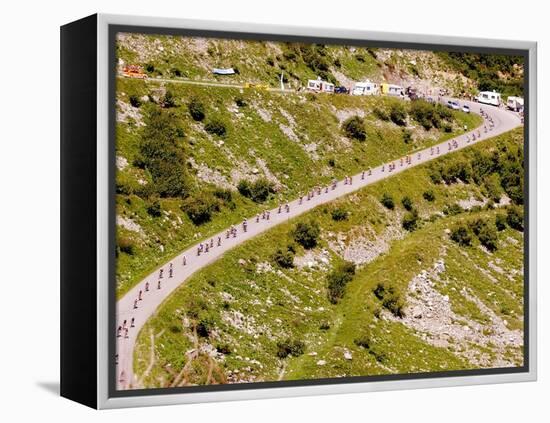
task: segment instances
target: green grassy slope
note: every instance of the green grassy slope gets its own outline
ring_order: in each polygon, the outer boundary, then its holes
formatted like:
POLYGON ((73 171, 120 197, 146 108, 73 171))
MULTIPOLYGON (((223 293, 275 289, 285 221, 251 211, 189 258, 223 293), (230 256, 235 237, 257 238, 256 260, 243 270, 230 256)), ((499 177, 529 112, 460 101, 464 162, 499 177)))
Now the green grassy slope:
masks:
POLYGON ((117 293, 121 296, 145 275, 189 245, 280 201, 295 198, 314 185, 328 182, 332 177, 340 178, 461 133, 464 125, 471 129, 480 123, 479 116, 453 112, 455 120, 450 132, 433 129, 426 131, 409 118, 406 130, 412 134, 412 143, 404 142, 404 128, 376 118, 375 109, 389 109, 397 100, 389 98, 292 94, 288 95, 257 91, 170 84, 176 106, 168 110, 174 113, 174 121, 182 133, 178 146, 185 154, 190 175, 189 188, 191 193, 217 187, 234 190, 239 180, 266 177, 275 185, 276 193, 264 204, 258 204, 235 193, 231 207, 224 206, 210 221, 197 228, 181 209, 181 199, 163 198, 159 200, 162 212, 161 217, 154 217, 146 212, 152 200, 139 193, 144 185, 151 184, 151 174, 136 166, 146 115, 159 106, 153 103, 166 94, 164 87, 142 81, 122 79, 117 81, 119 121, 117 125, 117 159, 121 164, 117 173, 117 214, 124 222, 117 227, 119 236, 133 245, 131 254, 119 253, 117 267, 117 293), (364 115, 367 141, 363 142, 347 139, 341 131, 341 122, 353 114, 364 115), (204 103, 206 117, 202 123, 192 120, 187 107, 192 98, 204 103), (215 119, 226 124, 227 132, 223 137, 206 133, 203 124, 215 119), (141 99, 139 107, 130 106, 130 99, 141 99), (245 106, 236 106, 235 99, 246 102, 245 106))
MULTIPOLYGON (((497 234, 497 248, 493 253, 482 247, 474 235, 471 246, 460 246, 449 238, 449 231, 458 225, 481 218, 491 222, 507 208, 476 207, 448 216, 441 211, 458 202, 472 203, 473 199, 486 200, 487 186, 473 183, 435 184, 432 179, 434 164, 428 164, 410 170, 327 205, 319 207, 295 221, 317 220, 322 230, 318 247, 309 251, 295 245, 290 234, 295 222, 281 225, 229 252, 215 263, 199 272, 174 293, 143 328, 138 340, 134 364, 143 386, 151 387, 198 383, 236 382, 384 374, 522 365, 522 347, 510 339, 521 339, 523 323, 523 233, 507 226, 497 234), (326 275, 346 258, 356 260, 359 266, 341 301, 333 305, 327 298, 326 275), (395 317, 373 291, 380 283, 393 288, 403 303, 404 317, 395 317), (405 211, 399 202, 404 195, 410 197, 421 218, 418 230, 409 233, 400 226, 405 211), (272 262, 275 249, 284 248, 293 243, 296 250, 295 268, 281 268, 272 262), (277 355, 282 343, 303 345, 303 350, 287 357, 277 355), (388 210, 379 203, 384 192, 395 198, 395 211, 388 210), (330 217, 336 208, 348 211, 347 220, 335 221, 330 217), (434 201, 423 199, 426 191, 433 191, 434 201), (421 307, 422 318, 413 317, 421 307)), ((523 143, 520 129, 441 159, 446 164, 459 160, 468 163, 475 159, 475 153, 512 152, 523 143)))

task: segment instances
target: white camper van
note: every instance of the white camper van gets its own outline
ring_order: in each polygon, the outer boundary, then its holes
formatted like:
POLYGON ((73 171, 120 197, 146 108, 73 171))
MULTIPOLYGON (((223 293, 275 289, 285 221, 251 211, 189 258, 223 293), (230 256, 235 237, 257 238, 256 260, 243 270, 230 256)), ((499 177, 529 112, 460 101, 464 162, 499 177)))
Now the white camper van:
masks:
POLYGON ((335 87, 332 83, 324 81, 320 79, 316 79, 318 80, 308 80, 307 89, 312 91, 319 92, 333 93, 335 87))
POLYGON ((480 103, 498 106, 501 104, 501 95, 495 91, 481 91, 475 98, 476 101, 480 103))
POLYGON ((379 85, 371 81, 368 80, 364 82, 359 82, 355 83, 354 87, 351 94, 354 95, 375 95, 379 93, 379 85))
POLYGON ((523 111, 524 105, 524 99, 520 97, 513 96, 509 96, 507 100, 507 107, 511 110, 518 112, 519 112, 523 111))

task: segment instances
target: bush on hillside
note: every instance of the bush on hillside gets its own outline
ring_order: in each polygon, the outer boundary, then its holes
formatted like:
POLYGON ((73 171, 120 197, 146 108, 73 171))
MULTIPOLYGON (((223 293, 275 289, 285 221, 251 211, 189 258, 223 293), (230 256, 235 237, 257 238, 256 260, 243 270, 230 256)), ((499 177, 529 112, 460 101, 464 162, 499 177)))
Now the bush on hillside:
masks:
POLYGON ((196 225, 200 225, 210 221, 213 214, 219 210, 219 201, 210 193, 201 192, 194 196, 184 200, 181 206, 182 211, 186 213, 192 222, 196 225))
POLYGON ((345 293, 346 285, 352 280, 355 273, 355 264, 350 262, 345 262, 327 275, 327 292, 328 298, 331 303, 335 304, 343 297, 345 293))
POLYGON ((167 90, 162 100, 161 101, 161 107, 166 108, 172 108, 177 106, 175 97, 174 97, 173 93, 169 90, 167 90))
POLYGON ((406 126, 407 112, 404 105, 400 102, 396 102, 391 104, 389 117, 392 122, 399 126, 406 126))
POLYGON ((272 183, 265 178, 260 178, 253 182, 243 179, 238 182, 237 188, 240 194, 248 198, 257 203, 261 203, 267 200, 270 194, 274 192, 274 188, 272 183))
POLYGON ((305 350, 305 345, 302 341, 295 339, 288 338, 284 340, 277 342, 277 356, 282 359, 286 358, 289 356, 297 357, 303 354, 305 350))
POLYGON ((157 200, 154 201, 148 205, 146 210, 149 215, 153 217, 160 217, 162 214, 160 202, 157 200))
POLYGON ((276 250, 272 257, 273 262, 279 266, 283 268, 290 268, 294 267, 294 258, 295 254, 293 250, 289 248, 285 249, 287 250, 279 249, 276 250))
POLYGON ((320 233, 320 229, 319 224, 315 221, 311 221, 309 222, 301 222, 297 223, 293 230, 292 234, 295 241, 306 249, 314 248, 317 244, 320 233))
POLYGON ((433 191, 434 190, 428 190, 423 193, 423 197, 426 201, 433 202, 435 199, 435 195, 433 191))
POLYGON ((417 229, 418 225, 419 217, 418 212, 416 209, 412 209, 412 210, 405 213, 402 220, 402 227, 406 230, 411 232, 417 229))
POLYGON ((385 208, 392 210, 395 208, 395 203, 393 198, 390 194, 386 193, 384 193, 381 198, 380 201, 385 208))
POLYGON ((401 200, 401 202, 403 206, 407 211, 411 211, 413 208, 413 203, 410 197, 406 196, 404 196, 401 200))
POLYGON ((392 313, 394 316, 402 318, 405 314, 404 313, 405 303, 400 292, 392 285, 388 283, 384 282, 379 282, 373 290, 374 295, 382 302, 382 306, 392 313))
POLYGON ((119 251, 124 253, 128 255, 134 255, 135 251, 135 248, 134 243, 130 238, 124 237, 117 237, 117 244, 119 251))
POLYGON ((142 103, 138 96, 134 95, 130 95, 129 100, 132 107, 138 108, 140 107, 142 103))
POLYGON ((202 121, 205 117, 205 108, 203 104, 200 100, 193 98, 188 105, 188 109, 191 116, 195 121, 202 121))
POLYGON ((471 234, 468 228, 464 225, 456 225, 451 231, 450 238, 455 242, 461 246, 471 246, 472 238, 471 234))
POLYGON ((510 206, 507 208, 506 221, 510 227, 519 231, 523 231, 524 227, 523 218, 523 210, 518 206, 510 206))
POLYGON ((213 119, 206 123, 204 127, 205 131, 209 133, 210 134, 218 135, 219 136, 223 136, 226 134, 227 130, 225 124, 225 123, 218 119, 213 119))
POLYGON ((405 144, 409 144, 413 141, 412 137, 412 133, 410 130, 404 129, 403 129, 402 133, 403 141, 405 144))
POLYGON ((337 207, 331 211, 331 216, 334 221, 340 221, 347 220, 348 216, 348 212, 345 208, 341 207, 337 207))
POLYGON ((135 165, 148 171, 151 175, 153 182, 152 187, 147 186, 147 192, 162 197, 185 197, 188 193, 188 179, 185 153, 180 142, 178 122, 177 116, 170 110, 156 107, 149 112, 145 119, 146 124, 142 130, 138 156, 135 161, 135 165))
POLYGON ((495 220, 495 224, 496 228, 498 231, 504 231, 502 230, 506 229, 506 215, 502 213, 498 213, 496 216, 495 220))
POLYGON ((348 138, 355 139, 361 141, 366 141, 366 133, 364 121, 362 118, 356 115, 349 118, 343 122, 342 127, 343 131, 348 138))

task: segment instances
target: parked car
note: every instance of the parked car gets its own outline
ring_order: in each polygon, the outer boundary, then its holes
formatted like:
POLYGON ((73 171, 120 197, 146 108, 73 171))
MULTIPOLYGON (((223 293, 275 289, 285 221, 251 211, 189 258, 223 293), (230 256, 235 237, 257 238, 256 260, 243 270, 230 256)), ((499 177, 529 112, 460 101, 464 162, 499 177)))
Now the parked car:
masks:
POLYGON ((467 105, 463 105, 462 110, 462 111, 466 113, 470 113, 470 107, 467 105))
POLYGON ((447 103, 447 107, 454 110, 460 110, 460 106, 459 106, 458 102, 450 100, 447 103))
POLYGON ((337 94, 349 94, 349 89, 343 86, 336 86, 334 89, 334 93, 337 94))

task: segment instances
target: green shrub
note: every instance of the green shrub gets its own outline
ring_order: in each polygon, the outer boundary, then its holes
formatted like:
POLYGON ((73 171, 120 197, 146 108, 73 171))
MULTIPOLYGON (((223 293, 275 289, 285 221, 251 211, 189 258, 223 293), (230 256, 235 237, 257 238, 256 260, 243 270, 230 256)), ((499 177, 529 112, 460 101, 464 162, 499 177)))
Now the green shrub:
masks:
POLYGON ((428 190, 423 193, 423 197, 426 201, 433 202, 435 199, 435 195, 433 191, 434 190, 428 190))
POLYGON ((182 211, 186 213, 192 222, 196 225, 200 225, 210 221, 213 213, 219 211, 219 201, 211 194, 203 192, 193 197, 190 197, 184 200, 181 207, 182 211))
POLYGON ((235 100, 236 105, 239 107, 246 107, 247 105, 247 103, 244 98, 240 97, 236 97, 235 100))
POLYGON ((146 124, 142 130, 139 145, 139 154, 135 161, 135 165, 150 172, 153 182, 153 186, 146 189, 152 194, 154 193, 160 197, 185 197, 188 193, 188 181, 186 157, 179 141, 177 117, 171 110, 156 107, 147 114, 145 120, 146 124))
POLYGON ((494 226, 490 226, 486 224, 482 226, 477 235, 479 240, 482 245, 486 247, 490 251, 496 251, 498 244, 498 237, 496 229, 494 226))
POLYGON ((420 99, 411 101, 409 113, 412 118, 421 125, 424 129, 428 130, 432 128, 444 128, 453 120, 453 116, 451 112, 440 104, 433 104, 423 100, 420 99))
POLYGON ((213 195, 217 198, 221 200, 226 203, 233 201, 232 195, 232 191, 228 189, 218 188, 217 188, 213 191, 213 195))
POLYGON ((331 326, 330 323, 325 321, 320 324, 319 329, 325 331, 329 330, 331 326))
POLYGON ((374 116, 380 120, 385 121, 389 121, 390 119, 390 114, 383 108, 379 107, 375 107, 373 110, 373 112, 374 116))
POLYGON ((510 206, 507 208, 506 221, 510 227, 519 231, 523 231, 524 227, 523 218, 523 210, 518 206, 510 206))
POLYGON ((288 338, 287 340, 277 342, 277 356, 282 359, 291 356, 295 357, 299 356, 303 354, 305 350, 305 345, 303 341, 288 338))
POLYGON ((188 105, 188 109, 191 116, 195 121, 202 121, 205 117, 205 108, 203 104, 199 99, 193 98, 188 105))
POLYGON ((390 120, 394 123, 399 126, 406 126, 407 112, 403 104, 399 102, 400 103, 396 102, 390 106, 390 120))
POLYGON ((146 210, 149 215, 153 217, 160 217, 162 214, 161 210, 161 206, 158 200, 153 202, 148 205, 146 210))
POLYGON ((213 119, 206 123, 204 127, 205 131, 209 133, 210 134, 212 134, 220 136, 224 136, 225 135, 227 130, 225 124, 220 120, 217 119, 213 119))
POLYGON ((202 312, 200 315, 199 321, 197 322, 196 329, 197 335, 201 337, 205 338, 209 337, 211 333, 215 326, 215 323, 212 317, 206 313, 202 312))
POLYGON ((292 232, 293 239, 302 246, 306 249, 314 248, 317 244, 320 233, 320 229, 319 224, 315 221, 311 221, 309 222, 300 222, 296 224, 292 232))
POLYGON ((495 224, 496 228, 498 231, 504 231, 502 230, 506 229, 506 215, 502 213, 498 213, 496 216, 495 220, 495 224))
POLYGON ((329 166, 334 168, 336 165, 335 159, 333 158, 329 158, 328 160, 328 164, 329 166))
POLYGON ((130 238, 124 237, 117 237, 117 244, 119 251, 124 253, 128 255, 134 255, 135 252, 134 247, 134 243, 130 238))
POLYGON ((493 173, 483 178, 483 184, 487 197, 495 202, 499 202, 502 194, 502 190, 498 173, 493 173))
POLYGON ((356 115, 349 118, 343 122, 342 127, 344 132, 347 137, 352 139, 356 139, 360 141, 366 141, 366 133, 364 121, 362 118, 356 115))
POLYGON ((394 286, 383 282, 379 282, 373 290, 374 295, 382 302, 382 306, 392 313, 395 317, 404 317, 404 310, 405 304, 401 294, 394 286))
POLYGON ((138 96, 134 95, 130 95, 129 99, 130 103, 133 107, 138 108, 140 107, 142 103, 138 96))
POLYGON ((267 200, 270 194, 274 192, 274 188, 272 183, 265 178, 260 178, 253 182, 244 179, 239 181, 237 188, 240 194, 248 198, 257 203, 261 203, 267 200))
POLYGON ((368 350, 369 349, 372 342, 371 342, 370 338, 366 336, 364 336, 354 339, 353 343, 359 347, 360 347, 364 348, 368 350))
POLYGON ((275 253, 273 254, 272 259, 276 264, 283 268, 290 268, 294 267, 294 252, 290 249, 287 248, 287 250, 277 249, 275 253))
POLYGON ((410 197, 406 196, 404 196, 401 200, 401 202, 403 206, 407 211, 411 211, 413 208, 413 203, 410 197))
POLYGON ((390 194, 386 193, 384 193, 381 198, 380 201, 385 208, 392 210, 395 208, 395 204, 393 198, 390 194))
POLYGON ((416 209, 411 210, 413 211, 409 211, 404 214, 402 221, 402 227, 406 230, 411 232, 417 229, 418 225, 419 218, 418 213, 416 209))
POLYGON ((331 213, 331 216, 334 221, 340 221, 347 220, 348 216, 348 211, 344 208, 340 207, 336 207, 338 208, 333 209, 331 213))
POLYGON ((454 204, 447 205, 444 207, 443 212, 445 215, 452 216, 462 213, 465 210, 457 203, 452 203, 454 204))
POLYGON ((412 141, 412 133, 410 130, 404 129, 402 132, 402 134, 403 140, 405 144, 410 144, 412 141))
POLYGON ((467 227, 463 225, 459 225, 454 227, 451 231, 450 237, 453 241, 462 246, 471 246, 472 238, 471 234, 467 227))
POLYGON ((172 108, 177 106, 175 97, 174 97, 173 93, 169 90, 167 90, 161 102, 161 106, 164 108, 172 108))
POLYGON ((335 304, 344 296, 345 292, 346 285, 352 280, 355 273, 355 264, 349 262, 345 262, 327 275, 327 290, 328 298, 331 303, 335 304))

